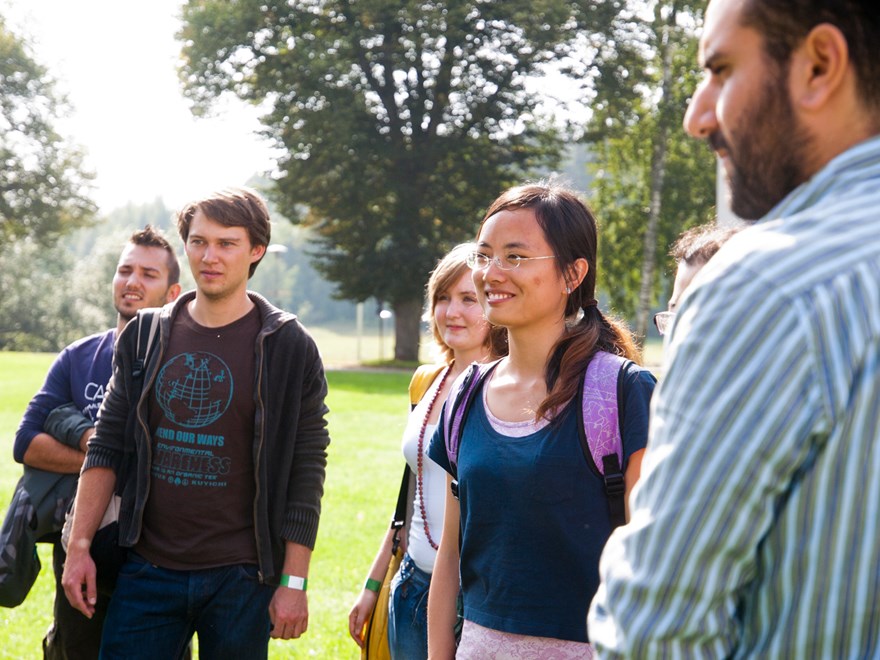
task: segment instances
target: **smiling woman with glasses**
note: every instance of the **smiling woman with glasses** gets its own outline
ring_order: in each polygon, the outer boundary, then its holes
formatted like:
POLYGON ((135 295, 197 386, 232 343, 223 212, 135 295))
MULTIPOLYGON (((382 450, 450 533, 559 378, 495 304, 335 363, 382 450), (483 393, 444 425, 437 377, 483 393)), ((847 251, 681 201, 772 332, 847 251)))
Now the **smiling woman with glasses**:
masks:
MULTIPOLYGON (((598 557, 624 506, 612 516, 600 470, 579 441, 579 425, 584 419, 582 388, 587 365, 612 365, 602 383, 620 396, 620 416, 614 414, 623 450, 600 458, 608 477, 626 493, 638 478, 641 455, 647 441, 648 407, 655 380, 651 374, 636 364, 639 355, 627 326, 600 312, 596 299, 597 235, 595 217, 575 193, 553 183, 537 183, 509 189, 491 204, 481 225, 474 250, 467 257, 476 293, 489 321, 508 330, 509 355, 484 370, 465 401, 456 396, 466 379, 459 379, 449 397, 451 411, 466 406, 457 433, 459 451, 451 458, 446 449, 445 417, 432 439, 428 455, 458 481, 457 498, 447 491, 444 526, 429 595, 429 646, 431 658, 464 660, 491 657, 592 657, 585 624, 587 609, 598 586, 598 557), (464 618, 459 645, 455 646, 456 603, 460 584, 464 618)), ((588 424, 603 425, 601 414, 587 406, 588 424)))

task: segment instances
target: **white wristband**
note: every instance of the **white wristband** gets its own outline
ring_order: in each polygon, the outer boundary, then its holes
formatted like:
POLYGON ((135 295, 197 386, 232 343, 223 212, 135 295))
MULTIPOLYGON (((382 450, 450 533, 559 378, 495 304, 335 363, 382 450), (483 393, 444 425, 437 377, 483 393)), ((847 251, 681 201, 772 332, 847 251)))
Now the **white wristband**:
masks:
POLYGON ((281 586, 297 590, 306 591, 307 585, 307 578, 282 574, 279 584, 281 586))

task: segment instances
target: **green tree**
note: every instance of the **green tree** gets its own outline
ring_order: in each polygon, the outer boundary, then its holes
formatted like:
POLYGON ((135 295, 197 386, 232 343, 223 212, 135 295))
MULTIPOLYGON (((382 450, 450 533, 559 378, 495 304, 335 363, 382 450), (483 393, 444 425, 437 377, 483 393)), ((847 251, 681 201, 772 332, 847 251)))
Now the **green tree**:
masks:
POLYGON ((333 299, 333 285, 321 277, 310 264, 308 252, 314 244, 313 232, 310 228, 294 225, 273 212, 272 246, 249 283, 249 288, 260 292, 281 308, 296 313, 300 319, 308 325, 333 323, 340 321, 353 323, 355 318, 355 306, 350 302, 333 299))
POLYGON ((416 359, 418 350, 419 324, 424 284, 437 259, 455 243, 472 238, 483 209, 502 189, 558 162, 563 137, 539 111, 540 97, 526 92, 526 78, 576 52, 578 37, 602 24, 603 17, 596 3, 553 0, 455 1, 374 0, 278 2, 274 0, 190 0, 184 9, 182 74, 188 96, 200 112, 225 91, 264 105, 266 131, 282 149, 275 198, 282 215, 315 229, 319 239, 315 267, 337 285, 336 296, 361 302, 372 296, 390 303, 395 315, 395 359, 416 359))
POLYGON ((97 209, 89 194, 93 175, 84 169, 81 151, 58 134, 54 127, 55 123, 68 109, 65 101, 55 91, 53 82, 46 69, 34 60, 26 44, 8 29, 0 16, 0 164, 0 247, 12 240, 29 237, 43 244, 49 244, 61 234, 91 221, 97 209))
POLYGON ((114 255, 97 249, 86 259, 77 260, 63 244, 44 246, 29 237, 0 246, 0 288, 3 292, 0 302, 0 350, 55 352, 72 341, 115 325, 115 317, 111 295, 111 280, 119 253, 117 244, 114 255))
MULTIPOLYGON (((116 314, 112 298, 112 281, 120 253, 133 231, 149 224, 165 229, 172 244, 180 245, 175 232, 170 231, 171 213, 158 198, 153 203, 139 205, 129 204, 113 211, 93 224, 72 231, 54 245, 44 245, 32 238, 23 238, 0 246, 0 345, 0 350, 57 351, 75 339, 116 326, 116 314)), ((183 286, 191 286, 192 278, 185 266, 180 273, 183 286)))
POLYGON ((594 198, 603 226, 600 249, 601 281, 612 284, 608 292, 613 306, 625 315, 636 317, 636 333, 643 338, 647 334, 650 308, 655 305, 663 283, 667 280, 660 265, 665 264, 668 248, 683 229, 712 219, 715 201, 715 160, 708 148, 687 136, 682 127, 684 109, 702 74, 697 64, 697 40, 694 29, 702 16, 693 3, 670 0, 655 3, 633 2, 623 3, 603 41, 599 42, 596 62, 596 97, 588 138, 594 144, 594 198))

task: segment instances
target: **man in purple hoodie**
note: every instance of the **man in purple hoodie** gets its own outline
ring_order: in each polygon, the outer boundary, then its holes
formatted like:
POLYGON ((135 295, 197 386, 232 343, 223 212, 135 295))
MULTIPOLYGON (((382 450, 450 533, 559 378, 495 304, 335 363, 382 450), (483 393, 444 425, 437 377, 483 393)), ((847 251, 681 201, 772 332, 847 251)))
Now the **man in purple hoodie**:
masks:
MULTIPOLYGON (((28 467, 62 475, 78 475, 84 459, 87 441, 94 432, 93 425, 112 371, 113 350, 116 336, 141 308, 161 306, 176 299, 180 292, 180 270, 174 250, 163 235, 149 225, 132 235, 122 251, 112 283, 113 302, 117 312, 117 326, 76 341, 63 349, 53 363, 41 388, 30 401, 15 437, 13 458, 28 467), (77 439, 59 439, 45 432, 44 425, 52 410, 71 403, 83 414, 82 435, 77 439)), ((98 616, 88 619, 70 606, 60 585, 65 556, 60 540, 55 538, 53 561, 56 579, 56 594, 53 623, 43 643, 45 658, 98 658, 104 613, 109 597, 99 599, 98 616)), ((76 476, 70 478, 70 500, 75 492, 76 476)))

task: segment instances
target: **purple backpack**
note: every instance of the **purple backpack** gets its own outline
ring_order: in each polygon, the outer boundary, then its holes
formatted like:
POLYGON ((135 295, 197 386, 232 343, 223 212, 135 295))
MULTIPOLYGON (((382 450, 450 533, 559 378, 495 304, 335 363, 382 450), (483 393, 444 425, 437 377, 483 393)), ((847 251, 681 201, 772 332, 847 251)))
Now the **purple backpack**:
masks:
MULTIPOLYGON (((616 527, 625 523, 623 460, 623 450, 619 422, 617 388, 619 372, 629 360, 604 351, 594 353, 586 370, 577 395, 582 400, 582 414, 578 428, 579 441, 588 464, 603 478, 612 526, 616 527)), ((450 465, 456 466, 461 434, 469 410, 479 386, 497 365, 499 361, 486 364, 472 364, 462 382, 448 411, 444 409, 445 428, 449 432, 444 432, 447 455, 450 465)), ((452 482, 453 493, 457 496, 457 481, 452 482)))

